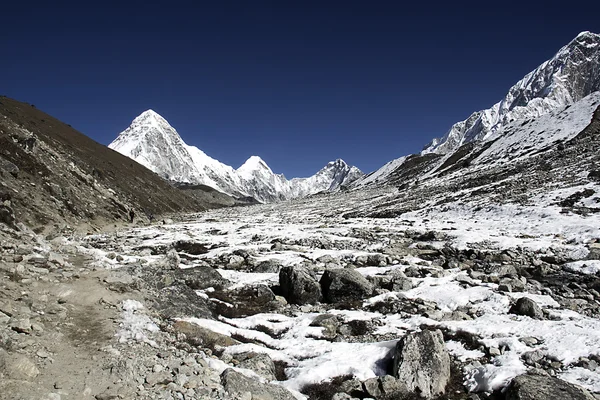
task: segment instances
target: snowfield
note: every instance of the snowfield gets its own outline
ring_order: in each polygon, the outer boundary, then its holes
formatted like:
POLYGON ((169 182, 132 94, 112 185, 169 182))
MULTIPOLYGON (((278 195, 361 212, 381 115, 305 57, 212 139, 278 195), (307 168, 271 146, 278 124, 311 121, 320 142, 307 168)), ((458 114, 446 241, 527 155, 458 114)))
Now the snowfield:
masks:
MULTIPOLYGON (((443 266, 427 255, 450 248, 460 251, 476 250, 485 254, 513 254, 512 258, 501 258, 494 268, 508 268, 517 262, 514 254, 540 259, 561 258, 565 264, 556 267, 558 272, 576 278, 598 276, 600 260, 586 260, 595 239, 599 237, 600 217, 595 213, 585 216, 562 212, 555 202, 556 197, 566 197, 583 187, 575 187, 537 197, 531 206, 508 203, 476 208, 457 203, 407 213, 397 218, 344 218, 343 214, 353 206, 379 202, 395 193, 392 188, 325 196, 276 204, 222 209, 190 216, 177 223, 147 226, 116 234, 111 240, 119 244, 117 249, 81 248, 95 257, 98 266, 112 268, 157 263, 161 256, 151 255, 148 249, 167 248, 177 241, 200 243, 208 250, 203 254, 182 256, 180 268, 186 269, 208 264, 229 281, 229 290, 264 285, 276 288, 279 282, 277 270, 252 272, 256 265, 267 262, 277 266, 309 265, 319 278, 325 270, 353 266, 368 279, 404 273, 413 288, 402 290, 379 290, 352 308, 336 308, 333 304, 285 305, 278 310, 237 317, 200 318, 189 314, 183 320, 242 341, 223 350, 228 357, 249 351, 263 353, 285 366, 285 380, 274 382, 293 391, 298 398, 303 387, 349 374, 362 381, 388 373, 391 355, 397 341, 409 332, 438 328, 445 332, 446 346, 455 361, 461 366, 463 383, 470 392, 489 392, 505 387, 511 379, 533 367, 527 360, 533 353, 553 375, 600 393, 600 368, 583 368, 581 361, 600 356, 600 321, 597 314, 580 310, 598 310, 598 299, 574 291, 566 296, 532 278, 518 277, 512 283, 514 290, 503 288, 502 272, 493 279, 462 263, 443 266), (312 321, 323 313, 334 316, 342 328, 361 322, 367 331, 351 335, 338 326, 337 340, 312 321), (543 320, 508 312, 512 305, 522 296, 533 300, 544 312, 543 320), (386 312, 382 304, 411 304, 401 311, 386 312), (585 297, 587 307, 564 306, 585 297), (122 256, 119 262, 107 257, 112 251, 122 256)), ((130 333, 122 334, 122 338, 133 336, 140 340, 151 340, 140 333, 138 327, 149 322, 126 318, 130 333)), ((214 287, 198 291, 198 298, 216 302, 214 287)), ((86 238, 88 242, 107 241, 106 237, 98 235, 86 238)), ((211 359, 211 366, 224 369, 223 361, 211 359)), ((139 306, 133 303, 124 308, 127 313, 139 306)), ((247 376, 255 376, 255 372, 239 368, 247 376)))

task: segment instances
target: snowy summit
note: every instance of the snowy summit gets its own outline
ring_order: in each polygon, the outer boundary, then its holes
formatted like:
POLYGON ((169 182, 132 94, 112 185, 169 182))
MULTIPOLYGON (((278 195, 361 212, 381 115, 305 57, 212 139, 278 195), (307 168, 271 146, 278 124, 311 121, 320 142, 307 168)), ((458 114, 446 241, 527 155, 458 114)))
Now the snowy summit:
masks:
POLYGON ((324 191, 332 191, 349 184, 364 175, 358 168, 349 166, 342 160, 333 161, 311 177, 288 180, 281 174, 275 174, 259 156, 252 156, 237 170, 212 158, 196 147, 187 145, 173 127, 162 117, 152 110, 147 110, 134 119, 130 126, 117 137, 108 147, 140 163, 164 178, 174 182, 206 185, 234 197, 251 197, 261 202, 270 202, 302 197, 324 191))

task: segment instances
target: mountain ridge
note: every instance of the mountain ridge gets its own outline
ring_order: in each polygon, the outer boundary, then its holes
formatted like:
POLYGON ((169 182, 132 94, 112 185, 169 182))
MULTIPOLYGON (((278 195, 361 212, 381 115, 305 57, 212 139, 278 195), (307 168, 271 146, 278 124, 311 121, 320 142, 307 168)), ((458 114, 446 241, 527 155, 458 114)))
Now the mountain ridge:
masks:
POLYGON ((465 120, 455 123, 442 138, 435 138, 423 150, 421 154, 432 153, 446 153, 456 149, 461 145, 473 141, 484 140, 513 120, 536 117, 580 100, 595 91, 600 90, 600 35, 585 31, 579 34, 552 57, 530 72, 510 88, 506 96, 490 108, 474 112, 465 120))
POLYGON ((140 114, 108 147, 140 163, 166 179, 178 183, 206 185, 231 196, 239 198, 251 197, 261 202, 281 201, 310 195, 323 191, 334 191, 349 184, 364 175, 359 169, 348 165, 340 159, 330 162, 313 176, 288 180, 283 174, 275 174, 264 160, 258 156, 251 156, 237 169, 213 159, 197 147, 186 144, 176 130, 161 116, 150 108, 140 114))
MULTIPOLYGON (((394 180, 398 170, 406 168, 405 163, 427 156, 429 173, 441 167, 444 159, 452 158, 454 154, 465 152, 464 146, 495 140, 506 133, 513 135, 516 130, 522 129, 524 140, 527 136, 525 130, 525 123, 553 113, 557 114, 600 90, 600 35, 585 30, 579 34, 566 45, 561 48, 553 57, 545 61, 511 87, 505 97, 490 108, 474 112, 468 118, 453 125, 443 137, 434 139, 418 154, 402 156, 387 163, 352 184, 353 188, 377 184, 384 184, 394 180), (441 164, 435 164, 438 157, 441 164)), ((555 135, 557 140, 562 140, 560 135, 555 135)), ((591 116, 591 109, 586 111, 591 116)))

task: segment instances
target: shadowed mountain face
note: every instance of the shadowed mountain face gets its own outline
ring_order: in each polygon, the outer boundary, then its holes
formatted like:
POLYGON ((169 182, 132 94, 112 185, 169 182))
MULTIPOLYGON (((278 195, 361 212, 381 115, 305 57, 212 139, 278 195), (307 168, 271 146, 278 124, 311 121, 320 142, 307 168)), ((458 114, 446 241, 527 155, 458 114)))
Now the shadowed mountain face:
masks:
POLYGON ((3 219, 10 225, 22 222, 40 232, 52 227, 61 228, 66 224, 77 225, 83 222, 98 224, 128 220, 129 209, 134 209, 137 216, 146 218, 145 213, 156 215, 173 212, 198 211, 206 208, 206 202, 180 191, 146 168, 132 160, 96 142, 62 122, 28 104, 0 96, 0 195, 3 219))

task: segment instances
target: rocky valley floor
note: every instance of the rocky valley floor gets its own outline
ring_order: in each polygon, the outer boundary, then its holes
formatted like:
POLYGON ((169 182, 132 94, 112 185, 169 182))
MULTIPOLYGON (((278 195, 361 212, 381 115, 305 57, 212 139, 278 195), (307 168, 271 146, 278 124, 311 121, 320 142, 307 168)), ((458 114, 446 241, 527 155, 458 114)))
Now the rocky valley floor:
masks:
POLYGON ((11 399, 343 399, 409 399, 417 397, 451 399, 546 399, 561 393, 560 398, 600 399, 600 217, 595 213, 573 213, 559 203, 566 199, 589 208, 598 202, 594 189, 572 187, 541 196, 529 205, 509 203, 474 207, 453 203, 402 214, 396 218, 344 218, 356 208, 383 202, 396 189, 380 189, 336 195, 326 195, 285 203, 223 209, 97 235, 42 238, 24 229, 3 231, 0 291, 0 398, 11 399))

